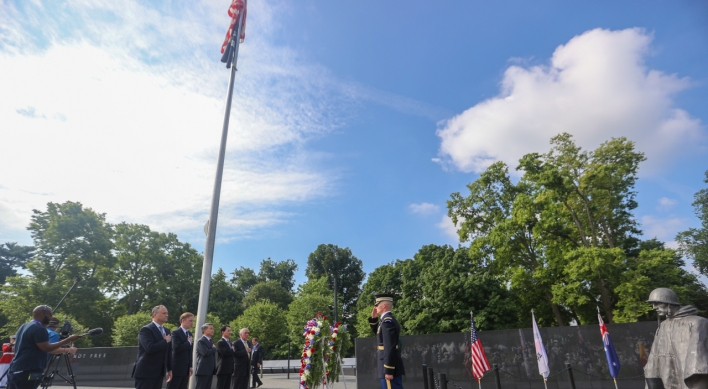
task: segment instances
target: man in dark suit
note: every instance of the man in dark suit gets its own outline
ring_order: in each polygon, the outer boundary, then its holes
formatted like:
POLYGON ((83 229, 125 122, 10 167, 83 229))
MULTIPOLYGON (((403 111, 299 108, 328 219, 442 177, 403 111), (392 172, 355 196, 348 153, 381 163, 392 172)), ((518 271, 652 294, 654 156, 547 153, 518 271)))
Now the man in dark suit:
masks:
POLYGON ((250 362, 249 362, 251 350, 251 346, 248 342, 248 338, 250 334, 248 328, 244 328, 239 331, 240 338, 233 342, 235 362, 234 371, 234 385, 233 389, 248 389, 250 366, 250 362))
POLYGON ((205 323, 202 327, 202 331, 203 335, 197 343, 196 364, 196 370, 195 374, 196 378, 196 389, 211 389, 212 381, 216 367, 215 362, 216 346, 213 342, 212 339, 214 332, 213 323, 205 323))
POLYGON ((176 329, 172 332, 172 378, 167 385, 167 389, 188 389, 189 379, 193 375, 192 361, 192 354, 193 338, 190 330, 194 321, 194 314, 185 311, 180 317, 180 327, 176 329))
POLYGON ((252 388, 256 388, 261 386, 263 384, 258 375, 263 361, 263 350, 259 343, 257 338, 253 337, 251 341, 253 345, 251 353, 251 357, 250 361, 252 370, 252 388))
POLYGON ((232 344, 230 342, 231 328, 227 324, 221 327, 222 340, 221 338, 217 343, 217 355, 216 353, 217 361, 217 389, 230 389, 234 367, 234 352, 232 344))
POLYGON ((172 370, 171 334, 162 326, 168 321, 168 312, 165 306, 160 305, 153 308, 152 313, 153 322, 141 328, 138 335, 138 353, 133 373, 135 380, 135 387, 138 389, 161 389, 163 381, 166 374, 168 382, 171 380, 172 370))

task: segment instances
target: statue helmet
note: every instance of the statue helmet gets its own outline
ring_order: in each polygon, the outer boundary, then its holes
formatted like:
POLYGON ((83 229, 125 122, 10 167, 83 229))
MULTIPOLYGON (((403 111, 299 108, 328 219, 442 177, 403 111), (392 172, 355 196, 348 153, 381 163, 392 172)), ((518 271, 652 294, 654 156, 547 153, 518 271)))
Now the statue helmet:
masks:
POLYGON ((676 293, 670 289, 666 288, 657 288, 652 291, 649 296, 647 302, 652 303, 664 303, 674 305, 679 305, 678 298, 676 293))

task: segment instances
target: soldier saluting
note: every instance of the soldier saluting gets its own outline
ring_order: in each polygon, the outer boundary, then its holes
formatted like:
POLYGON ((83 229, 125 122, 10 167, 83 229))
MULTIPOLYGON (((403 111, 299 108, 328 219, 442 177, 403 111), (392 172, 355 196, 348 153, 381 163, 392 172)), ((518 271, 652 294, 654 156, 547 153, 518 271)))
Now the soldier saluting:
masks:
POLYGON ((405 373, 401 357, 400 342, 400 326, 391 312, 393 301, 393 294, 377 294, 375 297, 375 303, 369 323, 373 332, 376 333, 378 342, 377 360, 378 370, 378 376, 381 380, 381 385, 382 389, 403 389, 402 382, 402 377, 405 373))

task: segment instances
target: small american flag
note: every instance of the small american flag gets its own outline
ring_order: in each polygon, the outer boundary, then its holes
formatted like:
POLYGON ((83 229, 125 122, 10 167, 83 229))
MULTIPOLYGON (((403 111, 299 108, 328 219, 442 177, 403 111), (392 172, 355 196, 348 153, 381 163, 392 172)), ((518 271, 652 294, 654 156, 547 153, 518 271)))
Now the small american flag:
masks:
POLYGON ((472 313, 471 314, 471 350, 472 370, 472 374, 478 381, 484 376, 485 372, 491 370, 491 368, 483 348, 482 343, 478 336, 472 313))

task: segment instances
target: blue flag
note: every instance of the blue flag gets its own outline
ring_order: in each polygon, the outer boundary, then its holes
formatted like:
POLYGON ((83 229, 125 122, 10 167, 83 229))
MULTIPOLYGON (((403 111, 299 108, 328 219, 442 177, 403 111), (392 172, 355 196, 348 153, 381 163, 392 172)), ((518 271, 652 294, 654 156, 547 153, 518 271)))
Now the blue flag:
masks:
POLYGON ((610 373, 613 378, 617 378, 620 370, 621 366, 620 362, 606 326, 603 321, 601 315, 598 313, 599 324, 603 340, 603 345, 610 373))

